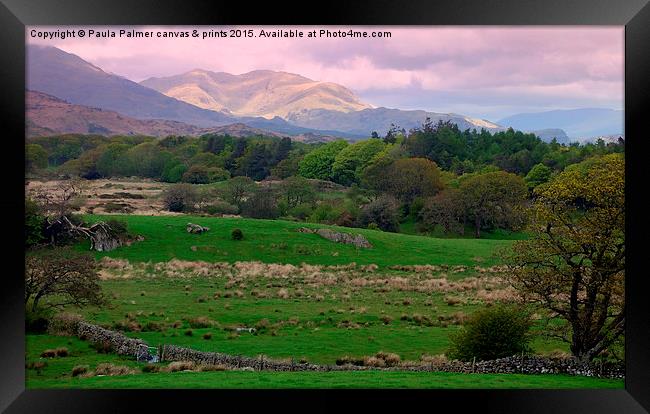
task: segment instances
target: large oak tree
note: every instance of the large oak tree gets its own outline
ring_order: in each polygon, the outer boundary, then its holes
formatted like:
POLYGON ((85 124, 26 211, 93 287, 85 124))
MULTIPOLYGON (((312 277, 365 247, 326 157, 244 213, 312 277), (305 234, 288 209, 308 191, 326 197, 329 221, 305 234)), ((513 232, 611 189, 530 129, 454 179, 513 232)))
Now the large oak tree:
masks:
POLYGON ((624 333, 625 319, 624 282, 625 272, 625 224, 624 157, 619 154, 612 154, 570 167, 550 182, 537 187, 535 202, 531 210, 533 238, 517 242, 509 256, 514 284, 523 297, 546 308, 552 317, 563 320, 554 335, 569 343, 573 355, 582 360, 589 361, 613 344, 624 333))

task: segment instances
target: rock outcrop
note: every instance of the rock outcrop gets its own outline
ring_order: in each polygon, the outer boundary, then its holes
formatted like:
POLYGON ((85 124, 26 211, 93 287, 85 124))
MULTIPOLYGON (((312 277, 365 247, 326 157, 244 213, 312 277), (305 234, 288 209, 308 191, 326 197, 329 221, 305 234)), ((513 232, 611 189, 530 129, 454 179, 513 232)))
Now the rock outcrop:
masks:
POLYGON ((191 223, 187 223, 187 225, 186 229, 188 233, 195 234, 201 234, 201 233, 209 231, 210 229, 209 227, 199 226, 201 225, 191 223))
POLYGON ((338 232, 328 229, 311 229, 302 227, 304 228, 298 228, 298 232, 318 234, 320 236, 324 238, 337 243, 350 244, 360 248, 372 248, 371 243, 363 236, 359 234, 353 234, 338 232))

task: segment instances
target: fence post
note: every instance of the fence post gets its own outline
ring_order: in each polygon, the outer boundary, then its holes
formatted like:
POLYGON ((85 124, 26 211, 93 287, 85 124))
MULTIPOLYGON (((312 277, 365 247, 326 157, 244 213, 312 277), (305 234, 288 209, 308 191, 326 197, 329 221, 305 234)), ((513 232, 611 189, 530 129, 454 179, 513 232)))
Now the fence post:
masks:
POLYGON ((472 373, 476 372, 475 371, 475 368, 476 358, 474 355, 472 365, 472 373))

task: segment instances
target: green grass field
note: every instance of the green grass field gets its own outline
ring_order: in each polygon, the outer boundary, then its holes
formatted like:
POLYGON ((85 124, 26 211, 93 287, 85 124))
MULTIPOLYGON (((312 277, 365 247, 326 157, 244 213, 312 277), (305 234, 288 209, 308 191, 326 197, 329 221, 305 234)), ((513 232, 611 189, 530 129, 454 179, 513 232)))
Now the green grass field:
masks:
MULTIPOLYGON (((512 241, 506 240, 472 239, 442 239, 361 229, 292 222, 279 220, 264 220, 183 216, 158 217, 127 215, 117 216, 86 215, 85 219, 92 222, 114 218, 126 221, 131 232, 145 236, 144 241, 106 253, 97 253, 97 257, 104 256, 125 258, 131 261, 167 261, 174 258, 185 260, 199 260, 211 262, 260 261, 267 263, 283 263, 298 264, 303 263, 327 265, 346 264, 353 262, 360 264, 375 264, 381 267, 398 264, 405 265, 415 264, 486 265, 498 263, 498 258, 494 256, 498 248, 507 247, 512 241), (364 235, 374 247, 369 249, 360 249, 353 246, 334 243, 315 235, 295 232, 299 227, 322 228, 332 228, 338 231, 364 235), (186 233, 185 227, 188 222, 210 227, 211 231, 198 235, 186 233), (238 227, 244 232, 244 241, 231 241, 231 230, 238 227), (196 251, 191 250, 196 245, 196 251)), ((89 244, 83 244, 80 249, 88 248, 89 244)))
MULTIPOLYGON (((422 356, 447 353, 450 335, 459 329, 463 319, 492 300, 488 296, 503 289, 487 274, 479 274, 473 266, 487 267, 500 262, 495 253, 513 243, 509 240, 444 239, 339 227, 339 231, 363 234, 374 246, 370 249, 359 249, 295 231, 299 227, 330 227, 284 221, 178 216, 163 217, 117 216, 127 222, 131 233, 143 235, 146 240, 95 256, 129 260, 112 277, 100 282, 110 304, 101 308, 89 307, 77 311, 87 320, 147 341, 149 345, 172 344, 203 350, 239 355, 302 359, 319 364, 332 364, 343 355, 361 358, 382 351, 399 354, 402 360, 416 361, 422 356), (212 274, 208 265, 199 265, 204 273, 180 269, 170 259, 209 262, 251 262, 324 265, 375 264, 380 267, 371 273, 359 270, 317 270, 316 277, 308 271, 297 274, 268 274, 263 270, 256 273, 212 274), (450 265, 433 271, 388 270, 387 265, 450 265), (210 231, 198 236, 185 231, 188 221, 210 227, 210 231), (232 334, 233 326, 258 327, 257 333, 232 334), (244 233, 243 241, 231 241, 230 232, 239 227, 244 233), (210 322, 196 327, 197 317, 210 322), (441 280, 445 280, 442 288, 430 287, 441 280), (462 270, 452 270, 459 265, 467 266, 462 270)), ((64 345, 72 351, 69 357, 53 359, 40 373, 28 369, 28 388, 72 387, 129 388, 135 387, 302 388, 338 387, 493 388, 622 388, 622 381, 552 375, 498 375, 386 372, 284 373, 227 371, 214 372, 135 374, 119 377, 71 378, 72 366, 83 364, 93 367, 102 361, 137 367, 135 361, 108 354, 99 354, 79 339, 44 335, 28 335, 28 361, 37 361, 42 350, 64 345)), ((567 350, 566 344, 538 335, 531 345, 536 354, 567 350)), ((117 217, 88 215, 85 220, 94 221, 117 217)), ((89 248, 86 242, 76 247, 80 250, 89 248)))

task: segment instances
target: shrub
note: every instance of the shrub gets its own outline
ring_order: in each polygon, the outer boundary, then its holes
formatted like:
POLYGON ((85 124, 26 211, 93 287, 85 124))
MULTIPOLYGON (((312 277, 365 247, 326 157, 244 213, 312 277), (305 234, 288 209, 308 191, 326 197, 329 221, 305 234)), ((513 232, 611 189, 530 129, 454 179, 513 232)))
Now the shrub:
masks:
POLYGON ((69 353, 68 348, 62 347, 54 349, 47 349, 42 352, 40 356, 44 358, 65 357, 69 355, 69 353))
POLYGON ((166 182, 175 183, 180 182, 184 174, 187 170, 187 166, 179 163, 175 164, 170 164, 164 168, 161 179, 166 182))
POLYGON ((25 202, 25 247, 30 247, 36 245, 44 240, 43 229, 45 222, 45 218, 41 213, 38 204, 34 201, 26 197, 25 202))
POLYGON ((260 320, 256 323, 255 328, 256 330, 260 331, 268 329, 270 326, 271 325, 269 320, 265 318, 260 320))
POLYGON ((206 333, 204 333, 202 337, 206 340, 210 340, 212 337, 212 333, 208 332, 206 333))
POLYGON ((74 366, 72 370, 72 376, 75 377, 87 373, 88 371, 89 366, 87 365, 76 365, 78 366, 74 366))
POLYGON ((280 216, 275 193, 269 189, 260 189, 247 199, 242 206, 242 215, 247 218, 270 219, 274 219, 280 216))
POLYGON ((56 350, 52 349, 45 349, 40 355, 40 357, 45 358, 52 358, 56 357, 56 350))
POLYGON ((529 347, 531 322, 530 315, 521 308, 498 305, 478 311, 468 319, 463 328, 451 337, 451 345, 448 355, 453 359, 469 361, 475 357, 479 360, 488 360, 506 357, 530 351, 529 347))
POLYGON ((34 311, 27 307, 25 314, 25 326, 26 332, 31 333, 42 333, 46 332, 49 328, 50 320, 50 311, 41 309, 38 309, 34 311))
POLYGON ((242 230, 238 228, 234 229, 233 229, 231 233, 231 238, 234 240, 242 240, 244 236, 242 230))
POLYGON ((142 366, 142 372, 145 373, 155 373, 160 371, 160 367, 156 365, 151 364, 147 364, 147 365, 142 366))
POLYGON ((131 367, 125 366, 115 365, 111 363, 102 363, 96 366, 95 375, 117 376, 122 375, 134 374, 135 372, 131 367))
POLYGON ((68 348, 64 347, 59 347, 61 348, 56 348, 55 351, 57 357, 66 357, 69 355, 69 351, 68 348))
POLYGON ((233 215, 238 213, 239 211, 238 207, 221 200, 217 200, 204 207, 204 211, 208 214, 213 215, 231 214, 233 215))
POLYGON ((458 297, 450 296, 446 296, 444 299, 448 306, 454 306, 462 303, 462 299, 461 299, 458 297))
POLYGON ((375 355, 375 357, 384 361, 384 365, 388 367, 397 366, 401 361, 401 359, 399 355, 394 353, 389 353, 381 351, 375 355))
POLYGON ((295 206, 295 207, 289 209, 287 212, 288 215, 295 218, 300 220, 304 220, 312 214, 314 210, 312 204, 308 203, 304 203, 295 206))
POLYGON ((175 184, 166 189, 163 194, 163 201, 165 206, 169 211, 176 212, 180 212, 187 211, 192 209, 198 197, 197 192, 191 184, 175 184))
POLYGON ((167 366, 166 371, 170 372, 187 371, 191 371, 195 369, 197 365, 193 362, 189 361, 174 361, 176 362, 172 362, 167 366))
POLYGON ((40 373, 41 370, 48 366, 48 365, 47 361, 33 361, 26 364, 26 368, 29 369, 35 370, 40 373))
POLYGON ((368 357, 365 357, 363 363, 364 366, 373 367, 385 367, 386 365, 385 361, 382 359, 372 356, 368 357))
POLYGON ((397 232, 399 229, 399 207, 397 202, 394 198, 387 196, 383 196, 365 205, 361 210, 359 218, 359 226, 367 228, 371 223, 375 223, 381 230, 392 232, 397 232))
POLYGON ((207 167, 200 165, 192 165, 182 176, 182 181, 194 184, 205 184, 213 182, 222 181, 229 179, 230 175, 228 171, 218 167, 207 167))
POLYGON ((157 331, 161 332, 165 330, 165 328, 164 324, 153 321, 149 321, 143 326, 142 331, 156 332, 157 331))
POLYGON ((188 321, 190 327, 196 329, 206 328, 213 327, 215 323, 214 321, 213 321, 207 317, 203 316, 198 316, 200 317, 193 318, 189 320, 188 321))
POLYGON ((189 329, 185 331, 184 334, 186 336, 193 336, 193 331, 190 329, 189 329))

